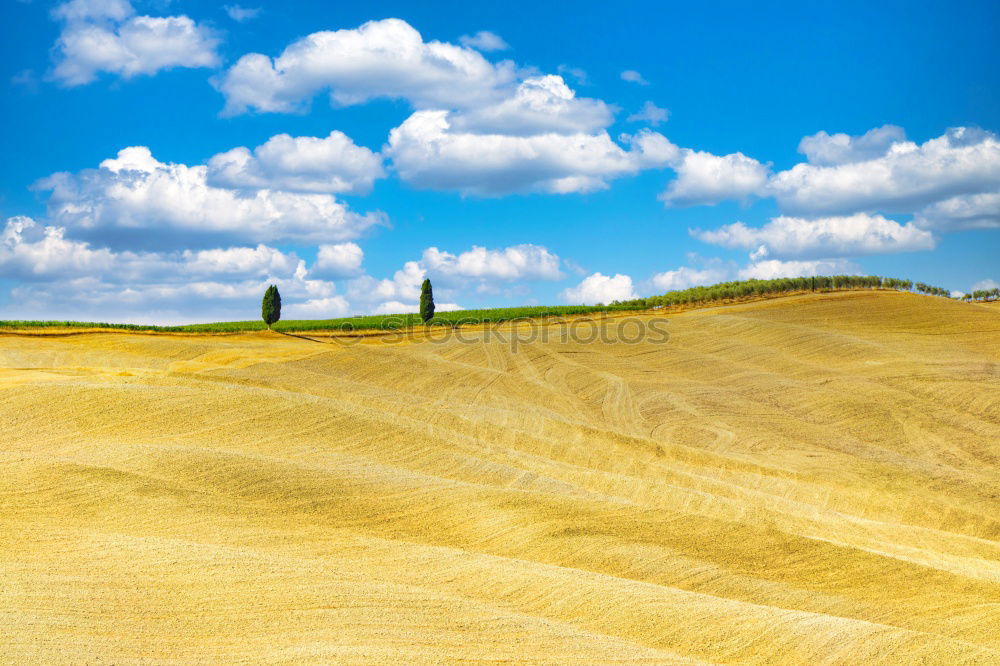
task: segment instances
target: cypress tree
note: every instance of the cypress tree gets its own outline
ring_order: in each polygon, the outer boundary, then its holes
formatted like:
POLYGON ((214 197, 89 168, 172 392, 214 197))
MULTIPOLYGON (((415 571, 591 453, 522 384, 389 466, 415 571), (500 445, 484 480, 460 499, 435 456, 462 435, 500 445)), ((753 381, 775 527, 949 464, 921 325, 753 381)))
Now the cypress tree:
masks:
POLYGON ((425 323, 429 322, 434 316, 435 308, 431 283, 429 279, 425 279, 422 284, 419 305, 419 312, 422 319, 425 323))
POLYGON ((262 318, 269 330, 272 324, 280 320, 281 300, 280 293, 275 285, 270 285, 265 292, 262 302, 262 318))

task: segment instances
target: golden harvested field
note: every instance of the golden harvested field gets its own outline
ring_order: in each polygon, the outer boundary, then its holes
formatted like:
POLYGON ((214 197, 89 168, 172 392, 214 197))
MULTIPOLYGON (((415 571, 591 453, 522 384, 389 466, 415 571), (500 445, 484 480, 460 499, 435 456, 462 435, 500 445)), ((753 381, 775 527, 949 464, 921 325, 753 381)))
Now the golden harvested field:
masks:
POLYGON ((452 662, 581 663, 1000 663, 1000 309, 905 293, 852 292, 799 296, 670 315, 666 345, 561 341, 556 333, 516 349, 476 329, 467 341, 332 344, 276 334, 190 336, 101 333, 59 336, 0 335, 0 663, 401 663, 452 662))

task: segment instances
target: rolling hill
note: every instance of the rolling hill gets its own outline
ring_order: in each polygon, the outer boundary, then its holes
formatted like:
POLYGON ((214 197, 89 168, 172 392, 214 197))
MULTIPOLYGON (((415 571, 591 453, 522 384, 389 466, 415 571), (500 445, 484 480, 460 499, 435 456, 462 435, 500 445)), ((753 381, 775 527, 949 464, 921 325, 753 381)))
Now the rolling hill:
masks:
POLYGON ((670 340, 620 341, 624 323, 650 331, 655 314, 611 316, 582 324, 573 340, 557 324, 528 330, 536 339, 511 345, 511 325, 481 326, 431 339, 372 338, 355 343, 266 332, 213 336, 100 332, 46 335, 0 332, 0 663, 354 663, 444 662, 591 663, 1000 663, 1000 309, 893 290, 802 295, 660 316, 670 340))

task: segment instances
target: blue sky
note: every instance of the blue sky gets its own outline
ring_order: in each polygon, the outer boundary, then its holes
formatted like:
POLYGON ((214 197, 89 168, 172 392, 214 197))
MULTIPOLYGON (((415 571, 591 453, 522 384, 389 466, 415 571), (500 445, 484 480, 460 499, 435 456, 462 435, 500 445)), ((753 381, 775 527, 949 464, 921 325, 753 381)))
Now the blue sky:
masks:
POLYGON ((280 284, 288 318, 412 310, 422 277, 431 276, 440 305, 456 307, 607 301, 729 279, 854 271, 913 278, 962 292, 1000 282, 1000 94, 997 3, 575 3, 571 12, 561 3, 233 3, 97 0, 49 3, 1 0, 0 148, 0 318, 65 318, 165 322, 254 318, 266 283, 280 284))

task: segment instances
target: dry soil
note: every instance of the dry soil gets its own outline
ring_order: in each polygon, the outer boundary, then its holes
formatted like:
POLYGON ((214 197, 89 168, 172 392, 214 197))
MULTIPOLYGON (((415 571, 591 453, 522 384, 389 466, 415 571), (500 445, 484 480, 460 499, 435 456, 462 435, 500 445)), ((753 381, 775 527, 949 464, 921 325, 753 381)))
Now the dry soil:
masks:
POLYGON ((576 328, 577 339, 563 339, 564 326, 520 330, 513 348, 509 327, 467 329, 462 339, 374 340, 352 345, 273 334, 194 336, 99 333, 60 336, 0 335, 0 662, 11 663, 662 663, 1000 663, 1000 309, 898 292, 800 296, 668 316, 666 343, 644 315, 645 340, 628 345, 620 339, 622 318, 576 328))

